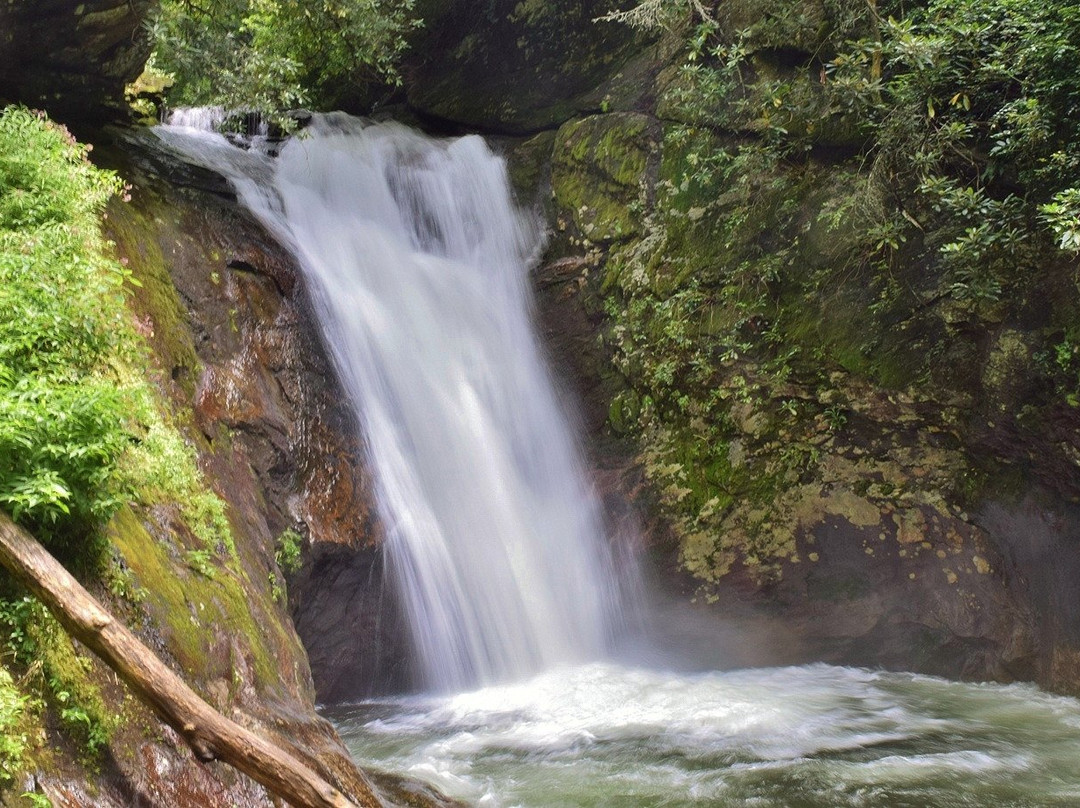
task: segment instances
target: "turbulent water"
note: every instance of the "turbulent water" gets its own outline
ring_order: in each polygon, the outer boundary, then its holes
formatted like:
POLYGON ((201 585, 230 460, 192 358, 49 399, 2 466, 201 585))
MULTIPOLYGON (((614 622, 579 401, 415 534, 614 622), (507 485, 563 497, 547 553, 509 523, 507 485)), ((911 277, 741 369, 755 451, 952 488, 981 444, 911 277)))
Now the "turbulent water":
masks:
POLYGON ((202 111, 159 129, 162 140, 232 179, 241 199, 297 256, 322 323, 324 336, 368 442, 389 534, 388 546, 434 695, 372 701, 334 715, 359 762, 425 778, 451 795, 487 806, 722 806, 764 808, 1033 808, 1080 805, 1080 703, 1028 687, 960 684, 926 677, 822 666, 684 675, 601 663, 618 624, 622 595, 593 500, 529 328, 528 267, 541 246, 537 226, 511 199, 503 164, 477 136, 440 142, 391 124, 371 125, 345 117, 321 117, 272 157, 257 142, 246 151, 203 129, 223 117, 221 111, 202 111))
POLYGON ((513 202, 504 164, 478 136, 436 141, 395 124, 371 124, 343 115, 319 116, 272 159, 256 145, 246 152, 202 127, 223 117, 212 112, 186 113, 158 134, 193 159, 230 177, 242 201, 299 259, 342 383, 354 401, 377 479, 391 565, 398 578, 429 686, 446 689, 509 680, 559 664, 601 657, 611 641, 620 616, 619 587, 595 503, 532 333, 527 273, 542 244, 537 221, 513 202))
POLYGON ((928 677, 820 665, 701 674, 690 676, 598 664, 553 670, 529 681, 451 696, 403 698, 366 703, 332 716, 359 762, 411 774, 432 782, 450 795, 486 806, 583 807, 860 808, 1044 808, 1080 805, 1080 701, 1045 694, 1030 686, 970 685, 928 677))

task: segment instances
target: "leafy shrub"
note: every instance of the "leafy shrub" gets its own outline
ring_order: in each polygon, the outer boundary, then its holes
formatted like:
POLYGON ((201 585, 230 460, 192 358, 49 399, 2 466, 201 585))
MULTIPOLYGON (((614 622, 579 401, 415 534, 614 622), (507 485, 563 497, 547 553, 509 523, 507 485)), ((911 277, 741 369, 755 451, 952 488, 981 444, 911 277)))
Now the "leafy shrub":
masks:
POLYGON ((65 544, 73 549, 122 504, 134 500, 178 503, 185 520, 207 551, 235 553, 223 502, 205 487, 192 450, 163 415, 153 391, 133 367, 143 355, 125 304, 124 283, 133 281, 124 266, 110 256, 100 233, 100 217, 107 200, 124 189, 115 175, 95 168, 87 159, 88 149, 76 143, 65 130, 24 109, 10 108, 0 114, 0 313, 0 506, 55 549, 65 544))
POLYGON ((878 158, 902 193, 915 189, 923 205, 950 222, 960 237, 941 247, 946 259, 961 253, 973 263, 1026 262, 1027 232, 1038 232, 1040 204, 1063 249, 1071 249, 1067 223, 1070 197, 1080 166, 1080 121, 1074 111, 1080 107, 1080 92, 1072 74, 1080 54, 1080 10, 1073 4, 1055 0, 1040 5, 1018 0, 933 0, 897 19, 890 18, 878 28, 879 39, 854 42, 827 65, 834 104, 858 107, 875 136, 873 145, 878 158), (884 62, 884 74, 875 75, 866 56, 871 52, 884 62))
POLYGON ((1067 252, 1080 253, 1080 188, 1068 188, 1057 193, 1051 202, 1041 205, 1040 212, 1051 227, 1058 239, 1058 247, 1067 252))
POLYGON ((276 543, 275 560, 278 566, 286 576, 296 573, 301 568, 302 538, 298 532, 290 528, 283 531, 278 538, 276 543))
POLYGON ((120 264, 105 257, 98 218, 108 198, 122 189, 115 176, 90 166, 85 151, 66 131, 19 107, 0 112, 0 313, 0 501, 0 505, 43 538, 83 534, 114 511, 128 493, 118 465, 129 439, 125 427, 130 400, 110 370, 110 360, 122 351, 127 328, 122 289, 127 273, 120 264))

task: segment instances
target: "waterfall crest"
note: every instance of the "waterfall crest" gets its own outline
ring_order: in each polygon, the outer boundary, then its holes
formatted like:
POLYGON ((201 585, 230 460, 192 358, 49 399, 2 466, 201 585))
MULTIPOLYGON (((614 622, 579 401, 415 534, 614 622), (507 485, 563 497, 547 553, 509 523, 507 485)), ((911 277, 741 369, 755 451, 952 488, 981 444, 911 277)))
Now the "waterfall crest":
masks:
POLYGON ((608 648, 620 617, 620 590, 599 511, 532 330, 528 271, 543 245, 537 218, 514 204, 504 164, 478 136, 436 141, 392 123, 374 124, 337 114, 316 117, 302 136, 291 138, 274 158, 258 148, 239 150, 220 136, 188 127, 158 127, 159 137, 191 158, 229 177, 242 201, 296 256, 304 274, 326 344, 355 409, 377 480, 380 510, 387 529, 387 554, 405 603, 428 686, 448 690, 520 677, 555 665, 597 658, 608 648))

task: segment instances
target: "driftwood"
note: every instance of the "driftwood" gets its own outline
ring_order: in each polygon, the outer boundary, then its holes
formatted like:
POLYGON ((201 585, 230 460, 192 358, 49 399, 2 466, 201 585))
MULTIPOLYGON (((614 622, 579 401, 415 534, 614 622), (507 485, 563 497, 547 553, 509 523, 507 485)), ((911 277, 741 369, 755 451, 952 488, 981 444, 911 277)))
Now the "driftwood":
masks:
MULTIPOLYGON (((200 761, 222 760, 265 786, 271 793, 300 808, 356 808, 355 804, 301 761, 255 733, 221 715, 191 689, 79 584, 40 543, 0 512, 0 563, 46 605, 67 631, 103 659, 158 716, 180 734, 200 761)), ((373 795, 369 804, 379 805, 373 795)))

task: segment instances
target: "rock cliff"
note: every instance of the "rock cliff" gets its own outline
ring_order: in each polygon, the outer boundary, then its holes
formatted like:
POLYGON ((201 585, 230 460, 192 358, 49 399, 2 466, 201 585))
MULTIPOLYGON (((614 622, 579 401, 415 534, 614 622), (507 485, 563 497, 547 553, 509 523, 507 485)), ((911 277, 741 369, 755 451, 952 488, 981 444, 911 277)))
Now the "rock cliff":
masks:
MULTIPOLYGON (((339 597, 335 622, 298 621, 299 636, 289 618, 290 602, 302 615, 329 614, 321 600, 332 594, 343 570, 320 574, 335 546, 353 547, 369 565, 376 563, 377 526, 370 510, 370 483, 351 421, 308 316, 305 299, 288 256, 255 223, 238 211, 220 179, 176 164, 146 135, 121 134, 116 147, 101 147, 100 161, 114 164, 130 180, 130 201, 115 203, 106 222, 119 254, 139 282, 130 301, 134 317, 153 350, 150 372, 171 402, 183 429, 198 448, 202 471, 228 506, 237 549, 232 559, 193 559, 189 538, 168 512, 125 512, 110 532, 137 589, 146 594, 138 607, 158 649, 177 664, 187 680, 223 712, 257 726, 327 769, 348 793, 371 787, 387 804, 440 804, 438 796, 388 778, 369 779, 355 768, 330 725, 314 714, 315 685, 302 638, 321 667, 320 694, 334 694, 338 679, 375 682, 373 671, 394 670, 401 662, 370 661, 377 648, 386 658, 401 650, 400 631, 381 642, 358 634, 377 625, 373 610, 356 612, 352 592, 339 597), (347 658, 325 663, 322 636, 339 621, 352 628, 355 641, 347 658), (302 567, 283 560, 283 541, 309 545, 307 536, 317 536, 322 544, 306 551, 302 567)), ((163 741, 141 740, 138 759, 118 758, 105 774, 104 793, 117 804, 133 804, 123 792, 130 788, 147 805, 202 805, 231 800, 244 805, 271 804, 261 789, 223 767, 200 767, 168 732, 163 741)))
MULTIPOLYGON (((734 642, 718 656, 761 664, 818 660, 908 669, 968 678, 1027 679, 1070 693, 1080 688, 1080 616, 1075 611, 1080 447, 1073 367, 1078 299, 1074 258, 1045 249, 1033 264, 1001 271, 997 293, 941 269, 942 226, 896 190, 856 109, 835 104, 830 66, 847 41, 872 31, 862 3, 757 1, 718 7, 714 26, 644 35, 595 19, 613 8, 608 3, 428 2, 421 9, 428 23, 404 69, 408 110, 439 129, 477 129, 501 137, 524 200, 538 199, 552 225, 549 252, 537 276, 541 318, 555 362, 582 401, 597 477, 614 522, 634 521, 622 504, 633 503, 661 587, 710 620, 777 643, 734 642)), ((321 698, 337 699, 409 681, 398 621, 379 592, 378 523, 372 514, 369 475, 306 314, 293 271, 253 225, 214 200, 228 195, 210 176, 171 177, 177 191, 150 178, 164 170, 136 146, 127 146, 135 203, 112 216, 119 250, 143 268, 139 306, 159 358, 162 383, 178 401, 196 402, 191 422, 206 464, 252 537, 247 580, 233 595, 271 613, 284 576, 274 563, 274 540, 290 528, 307 537, 303 568, 289 580, 289 603, 321 698)), ((143 51, 131 23, 141 4, 36 5, 65 19, 46 43, 40 18, 18 3, 4 11, 12 22, 0 51, 1 94, 81 114, 115 97, 143 51), (78 31, 94 43, 85 62, 69 46, 78 31)), ((304 658, 290 629, 245 651, 219 639, 206 652, 176 627, 166 644, 230 704, 310 703, 304 658), (231 693, 224 669, 244 659, 264 691, 231 693), (284 683, 258 674, 271 658, 291 672, 284 683)), ((167 625, 177 603, 151 600, 158 624, 167 625)), ((154 561, 131 553, 135 575, 150 576, 154 561)))
POLYGON ((0 102, 19 102, 34 108, 46 109, 56 118, 76 127, 127 116, 123 88, 140 74, 149 55, 151 46, 146 20, 155 0, 13 0, 0 6, 0 102))
MULTIPOLYGON (((515 144, 508 153, 520 176, 543 185, 553 234, 547 265, 540 273, 546 323, 562 362, 586 402, 602 478, 636 500, 665 580, 719 622, 743 621, 755 637, 770 625, 783 641, 750 654, 756 662, 828 661, 909 669, 963 678, 1032 679, 1059 690, 1075 692, 1076 620, 1064 603, 1074 590, 1055 570, 1075 564, 1077 415, 1053 356, 1067 350, 1076 306, 1075 260, 1049 247, 1021 274, 1001 270, 1006 293, 979 299, 936 258, 943 233, 917 221, 892 243, 866 222, 924 215, 871 157, 873 140, 856 113, 830 101, 826 65, 869 21, 842 4, 807 2, 794 6, 765 2, 718 8, 710 53, 698 49, 692 28, 670 33, 637 52, 650 55, 637 96, 614 96, 602 112, 567 117, 555 132, 515 144)), ((734 642, 730 656, 739 662, 748 652, 734 642)))

